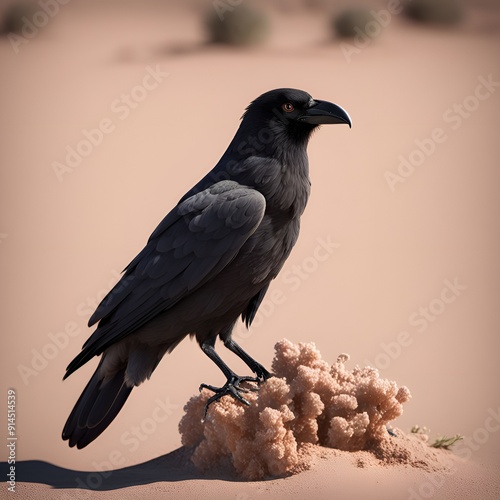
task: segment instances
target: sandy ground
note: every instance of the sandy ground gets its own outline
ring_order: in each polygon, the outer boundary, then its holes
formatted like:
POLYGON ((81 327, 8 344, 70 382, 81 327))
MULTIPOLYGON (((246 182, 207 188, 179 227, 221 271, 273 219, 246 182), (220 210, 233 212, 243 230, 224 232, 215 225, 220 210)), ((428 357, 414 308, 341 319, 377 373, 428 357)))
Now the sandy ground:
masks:
MULTIPOLYGON (((3 287, 0 321, 2 336, 1 390, 15 389, 17 401, 17 473, 19 498, 133 498, 170 492, 181 498, 300 498, 310 494, 318 498, 411 498, 413 490, 422 498, 499 498, 498 478, 500 435, 498 281, 499 277, 498 166, 500 115, 500 16, 490 3, 480 2, 464 27, 453 30, 422 28, 395 16, 378 39, 354 50, 330 41, 325 15, 294 10, 273 14, 273 34, 265 46, 243 51, 204 45, 199 22, 190 9, 170 10, 148 2, 73 2, 64 5, 43 31, 15 50, 8 38, 0 39, 2 125, 0 203, 0 277, 3 287), (429 426, 432 435, 461 433, 467 438, 457 446, 457 472, 446 476, 404 467, 357 466, 354 456, 329 451, 311 470, 290 478, 252 483, 203 476, 178 459, 180 438, 177 427, 185 403, 203 382, 217 385, 223 376, 192 342, 186 341, 161 363, 150 382, 134 391, 119 417, 97 441, 82 451, 71 449, 59 438, 64 422, 95 366, 92 362, 62 384, 64 369, 91 332, 85 325, 95 306, 171 206, 214 165, 230 141, 247 102, 268 89, 286 86, 300 88, 349 110, 354 127, 324 127, 312 138, 309 149, 313 190, 296 248, 273 287, 279 300, 267 300, 249 333, 241 326, 234 336, 261 364, 270 365, 275 342, 285 336, 294 342, 314 342, 329 361, 348 351, 352 364, 372 364, 386 377, 410 388, 413 398, 395 424, 406 432, 415 424, 429 426), (65 164, 68 152, 100 125, 107 132, 79 163, 63 172, 53 163, 65 164), (109 489, 92 492, 79 489, 79 479, 100 470, 130 468, 111 475, 109 489), (152 71, 157 85, 148 91, 137 89, 152 71), (405 158, 418 166, 400 167, 405 158), (124 94, 138 97, 128 105, 124 94)), ((223 353, 235 371, 244 372, 242 363, 223 353)), ((1 410, 0 429, 6 429, 6 411, 1 410)))
POLYGON ((143 496, 147 498, 205 498, 209 499, 230 498, 245 500, 264 498, 285 499, 317 498, 321 500, 334 497, 345 499, 369 498, 374 500, 433 498, 498 498, 498 489, 494 483, 492 471, 473 463, 456 464, 451 473, 429 473, 416 469, 397 466, 386 467, 370 464, 360 467, 358 461, 360 453, 339 452, 327 450, 322 458, 318 458, 312 469, 293 476, 276 480, 247 482, 237 481, 231 476, 202 475, 186 462, 180 451, 172 453, 122 471, 116 471, 100 483, 101 491, 77 490, 74 485, 97 482, 92 472, 66 470, 46 463, 26 463, 34 482, 20 483, 18 492, 23 499, 30 500, 42 497, 67 500, 78 498, 134 499, 143 496), (46 486, 47 477, 53 478, 49 481, 56 489, 46 486))

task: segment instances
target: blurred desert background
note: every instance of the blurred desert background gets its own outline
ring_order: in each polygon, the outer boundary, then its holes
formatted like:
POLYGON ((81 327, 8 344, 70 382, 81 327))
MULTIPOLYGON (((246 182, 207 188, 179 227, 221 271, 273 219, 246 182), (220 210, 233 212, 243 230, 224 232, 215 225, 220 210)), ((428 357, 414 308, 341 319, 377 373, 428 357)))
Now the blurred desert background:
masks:
MULTIPOLYGON (((100 471, 116 461, 124 468, 167 454, 180 446, 178 427, 184 405, 202 382, 218 385, 224 377, 193 341, 185 341, 160 363, 151 380, 134 391, 118 417, 99 439, 83 450, 70 449, 60 436, 65 420, 97 364, 91 362, 63 383, 64 370, 92 331, 85 326, 94 308, 179 198, 215 165, 235 133, 245 106, 262 92, 279 87, 293 87, 338 104, 349 112, 354 127, 324 126, 313 136, 308 148, 313 193, 303 218, 300 239, 280 276, 275 280, 249 332, 240 324, 234 338, 263 364, 270 367, 275 342, 285 337, 293 342, 314 342, 326 361, 333 362, 340 353, 350 353, 350 366, 371 364, 381 375, 409 388, 413 396, 395 425, 408 432, 414 424, 431 428, 431 436, 461 434, 466 438, 455 446, 492 481, 498 481, 500 438, 499 288, 500 214, 500 4, 494 0, 471 0, 461 3, 449 23, 417 22, 400 9, 409 2, 370 1, 362 5, 362 11, 376 13, 352 37, 341 38, 331 22, 353 3, 334 1, 264 1, 56 0, 31 4, 32 28, 12 25, 0 38, 1 179, 0 183, 1 397, 6 404, 9 387, 17 392, 17 460, 42 460, 74 471, 100 471), (257 13, 256 44, 209 43, 206 16, 235 14, 240 8, 257 13)), ((407 484, 388 485, 382 474, 359 469, 344 477, 354 488, 369 477, 367 498, 408 498, 407 484)), ((272 483, 263 491, 239 484, 226 486, 226 498, 272 498, 272 483)), ((237 373, 246 374, 246 366, 224 348, 221 355, 237 373)), ((195 495, 216 498, 220 481, 210 481, 195 495)), ((333 495, 343 478, 321 466, 333 495)), ((441 498, 459 478, 451 475, 443 487, 435 487, 431 497, 441 498)), ((2 402, 0 435, 6 435, 7 412, 2 402)), ((172 491, 180 498, 190 498, 179 482, 172 491)), ((12 11, 12 2, 0 3, 1 17, 12 11)), ((67 489, 67 498, 88 498, 78 490, 67 489)), ((17 481, 29 481, 18 463, 17 481)))

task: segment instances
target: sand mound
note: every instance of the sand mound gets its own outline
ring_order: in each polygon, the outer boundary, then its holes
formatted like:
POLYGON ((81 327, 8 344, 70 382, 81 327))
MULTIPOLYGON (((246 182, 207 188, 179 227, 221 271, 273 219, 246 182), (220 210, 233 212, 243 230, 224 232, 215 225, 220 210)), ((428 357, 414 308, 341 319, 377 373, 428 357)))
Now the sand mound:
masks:
POLYGON ((272 369, 275 376, 261 385, 259 391, 244 394, 252 405, 248 407, 227 396, 210 406, 206 419, 202 420, 205 403, 212 394, 205 390, 200 394, 191 398, 184 408, 186 412, 179 425, 183 444, 193 449, 192 462, 201 469, 209 470, 228 463, 243 478, 252 479, 296 473, 309 468, 317 457, 324 455, 325 447, 351 452, 366 451, 356 455, 357 465, 364 466, 371 461, 411 465, 436 471, 440 466, 438 453, 427 446, 417 436, 405 436, 399 429, 396 436, 390 436, 386 425, 402 414, 404 403, 411 398, 409 390, 391 381, 380 378, 377 369, 370 367, 347 369, 345 365, 350 356, 342 354, 332 366, 326 363, 313 343, 295 345, 286 339, 276 343, 272 369))

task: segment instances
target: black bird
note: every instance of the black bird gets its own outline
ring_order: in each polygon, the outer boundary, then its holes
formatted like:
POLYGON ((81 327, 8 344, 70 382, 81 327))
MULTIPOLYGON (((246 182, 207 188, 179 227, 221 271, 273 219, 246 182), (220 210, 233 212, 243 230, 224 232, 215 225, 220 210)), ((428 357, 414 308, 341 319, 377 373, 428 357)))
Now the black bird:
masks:
POLYGON ((184 196, 153 232, 144 248, 125 269, 121 279, 102 301, 89 320, 89 326, 100 323, 67 369, 64 379, 95 356, 102 355, 98 367, 79 398, 66 423, 61 438, 82 449, 103 432, 119 412, 133 388, 149 378, 165 353, 170 353, 187 335, 194 336, 205 354, 222 370, 228 381, 220 388, 201 384, 214 392, 207 405, 227 394, 248 405, 242 393, 249 391, 239 384, 246 381, 259 382, 272 376, 265 368, 246 353, 230 336, 239 315, 250 326, 271 282, 279 273, 298 237, 300 220, 309 196, 310 188, 306 147, 312 131, 322 124, 351 124, 348 114, 336 104, 311 98, 305 91, 283 88, 264 93, 247 107, 236 135, 217 165, 184 196), (237 376, 221 359, 213 347, 217 338, 248 365, 257 377, 237 376))

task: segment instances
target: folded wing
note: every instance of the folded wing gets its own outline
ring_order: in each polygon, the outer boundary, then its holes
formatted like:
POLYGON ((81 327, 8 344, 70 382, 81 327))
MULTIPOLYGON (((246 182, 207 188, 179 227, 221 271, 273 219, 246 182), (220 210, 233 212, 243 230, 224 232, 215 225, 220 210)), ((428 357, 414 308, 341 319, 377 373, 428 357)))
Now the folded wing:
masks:
POLYGON ((264 196, 257 191, 232 181, 223 181, 182 201, 167 215, 152 234, 145 247, 126 268, 121 279, 102 301, 89 321, 89 327, 99 321, 97 329, 87 341, 79 355, 69 364, 65 378, 94 356, 101 354, 103 350, 135 331, 160 313, 170 308, 218 274, 236 256, 243 245, 258 227, 264 215, 266 204, 264 196))

